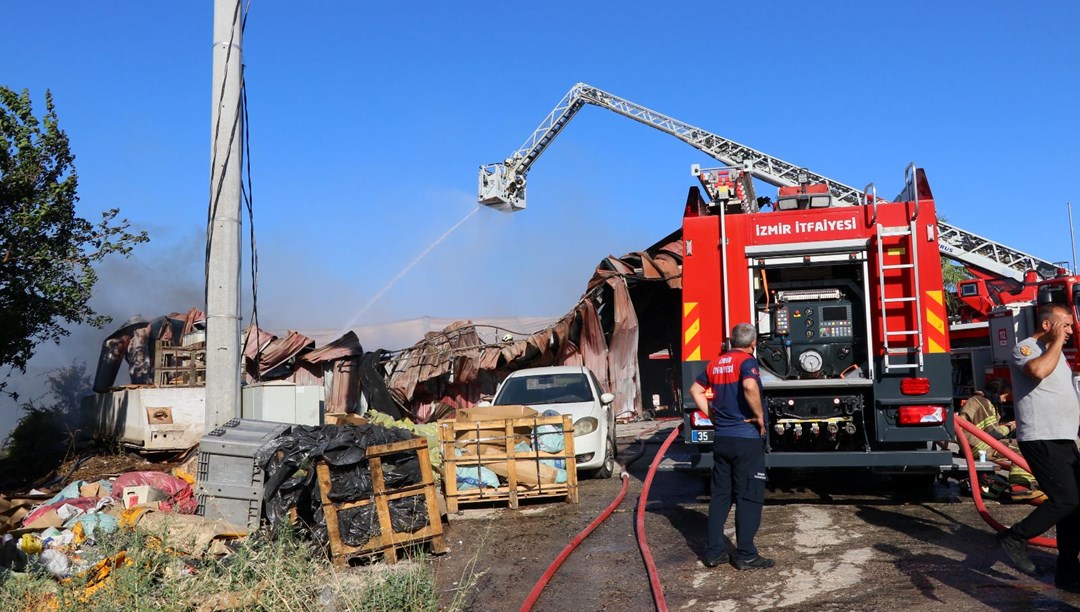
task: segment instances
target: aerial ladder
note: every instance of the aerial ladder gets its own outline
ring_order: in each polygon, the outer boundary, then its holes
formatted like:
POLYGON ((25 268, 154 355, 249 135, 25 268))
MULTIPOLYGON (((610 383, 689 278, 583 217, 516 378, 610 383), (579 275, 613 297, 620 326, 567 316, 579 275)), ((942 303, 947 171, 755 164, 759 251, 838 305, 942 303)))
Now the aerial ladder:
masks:
MULTIPOLYGON (((503 161, 480 166, 478 200, 481 205, 509 212, 525 209, 527 173, 538 158, 578 112, 587 104, 606 109, 674 136, 728 166, 777 187, 796 187, 809 184, 826 185, 833 198, 833 205, 843 206, 872 204, 868 190, 860 190, 655 111, 584 83, 575 84, 519 148, 503 161)), ((941 254, 973 271, 980 271, 989 278, 998 277, 1023 282, 1027 271, 1033 270, 1040 279, 1054 278, 1062 273, 1059 266, 938 220, 938 243, 941 254)), ((914 194, 901 193, 896 201, 912 201, 914 194)), ((905 189, 914 189, 915 181, 911 180, 905 189)), ((694 166, 695 176, 703 171, 694 166)), ((750 206, 756 206, 751 197, 750 206)))

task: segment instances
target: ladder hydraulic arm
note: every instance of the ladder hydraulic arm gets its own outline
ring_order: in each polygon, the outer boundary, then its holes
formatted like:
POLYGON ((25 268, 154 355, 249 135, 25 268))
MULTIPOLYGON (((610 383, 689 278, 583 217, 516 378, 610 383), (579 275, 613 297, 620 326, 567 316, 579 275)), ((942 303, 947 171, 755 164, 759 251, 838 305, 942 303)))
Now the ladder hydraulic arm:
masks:
POLYGON ((541 123, 523 145, 503 162, 480 166, 478 201, 483 205, 506 211, 515 211, 525 208, 526 175, 533 163, 583 106, 589 104, 600 107, 653 127, 678 138, 730 167, 742 169, 759 179, 776 186, 796 186, 801 171, 810 182, 828 184, 836 198, 846 204, 855 205, 861 203, 861 191, 748 147, 667 116, 584 83, 577 83, 563 98, 541 123))
MULTIPOLYGON (((675 119, 584 83, 578 83, 572 87, 523 144, 504 161, 480 166, 478 197, 479 204, 505 211, 523 210, 526 205, 526 178, 531 166, 582 107, 587 104, 604 108, 674 136, 728 166, 747 172, 756 178, 777 187, 795 186, 805 182, 828 185, 836 205, 861 205, 867 202, 863 191, 675 119)), ((939 247, 943 255, 964 265, 975 267, 995 275, 1022 280, 1025 270, 1033 269, 1043 278, 1053 278, 1058 266, 939 221, 938 226, 939 247)))

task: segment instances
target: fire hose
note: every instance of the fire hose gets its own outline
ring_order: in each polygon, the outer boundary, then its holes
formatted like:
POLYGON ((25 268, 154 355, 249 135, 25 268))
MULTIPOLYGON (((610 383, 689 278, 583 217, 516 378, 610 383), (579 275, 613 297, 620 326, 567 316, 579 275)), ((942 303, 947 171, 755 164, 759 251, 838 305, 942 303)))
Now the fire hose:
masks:
POLYGON ((664 612, 668 610, 657 571, 645 536, 644 523, 644 514, 649 492, 654 475, 667 450, 682 430, 681 426, 673 429, 656 454, 645 479, 638 503, 635 523, 637 538, 646 569, 649 575, 649 579, 655 605, 658 612, 664 612))
MULTIPOLYGON (((967 462, 969 477, 971 483, 972 495, 980 515, 987 524, 997 531, 1004 531, 1006 527, 994 519, 989 513, 982 498, 982 492, 978 482, 974 459, 969 442, 965 436, 961 434, 956 437, 967 462)), ((1023 469, 1030 471, 1028 464, 1019 454, 964 419, 958 418, 954 421, 960 428, 986 443, 993 449, 1023 469)), ((1029 540, 1032 544, 1045 547, 1057 548, 1056 538, 1036 537, 1029 540)))
MULTIPOLYGON (((521 612, 530 611, 551 579, 562 564, 585 538, 613 513, 625 497, 629 484, 629 475, 625 469, 644 454, 644 440, 641 433, 637 439, 640 448, 624 465, 621 473, 622 485, 620 492, 607 508, 566 546, 549 566, 534 586, 520 608, 521 612)), ((666 612, 667 608, 662 593, 657 572, 647 545, 644 539, 643 517, 640 513, 644 507, 653 476, 660 461, 677 433, 681 431, 681 427, 676 427, 662 445, 650 467, 639 502, 639 527, 637 528, 638 540, 650 579, 650 583, 658 611, 666 612)), ((658 431, 658 427, 646 433, 650 435, 658 431)))
POLYGON ((621 474, 622 484, 620 492, 608 507, 563 549, 537 582, 520 608, 521 612, 527 612, 532 609, 540 595, 557 570, 579 544, 600 524, 607 519, 624 498, 627 492, 629 483, 629 475, 624 470, 621 474))

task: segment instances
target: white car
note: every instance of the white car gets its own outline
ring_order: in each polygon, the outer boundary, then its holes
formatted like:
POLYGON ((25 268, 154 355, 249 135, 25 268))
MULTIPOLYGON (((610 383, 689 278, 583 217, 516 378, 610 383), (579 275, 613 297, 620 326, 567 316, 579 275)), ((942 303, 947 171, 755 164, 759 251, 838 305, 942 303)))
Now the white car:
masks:
POLYGON ((542 413, 549 409, 573 417, 574 447, 578 470, 588 472, 595 478, 608 478, 614 473, 616 446, 615 422, 612 406, 614 394, 603 392, 593 372, 583 366, 554 366, 522 369, 512 373, 500 384, 493 401, 493 405, 526 405, 542 413))

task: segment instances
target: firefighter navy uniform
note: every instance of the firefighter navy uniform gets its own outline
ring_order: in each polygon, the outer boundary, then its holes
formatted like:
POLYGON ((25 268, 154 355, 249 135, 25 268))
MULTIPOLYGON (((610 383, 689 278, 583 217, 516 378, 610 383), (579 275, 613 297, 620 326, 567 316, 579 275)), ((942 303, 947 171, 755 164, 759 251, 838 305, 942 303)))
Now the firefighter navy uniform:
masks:
POLYGON ((765 453, 766 440, 755 425, 746 421, 754 416, 742 389, 743 380, 749 379, 756 380, 760 394, 762 388, 757 358, 747 352, 735 350, 723 354, 709 363, 706 369, 695 381, 704 388, 711 389, 713 397, 710 403, 710 416, 714 425, 712 486, 708 522, 708 539, 705 558, 711 560, 727 557, 724 527, 732 504, 735 503, 736 561, 749 561, 758 558, 758 552, 754 544, 754 538, 760 525, 766 482, 765 453))

